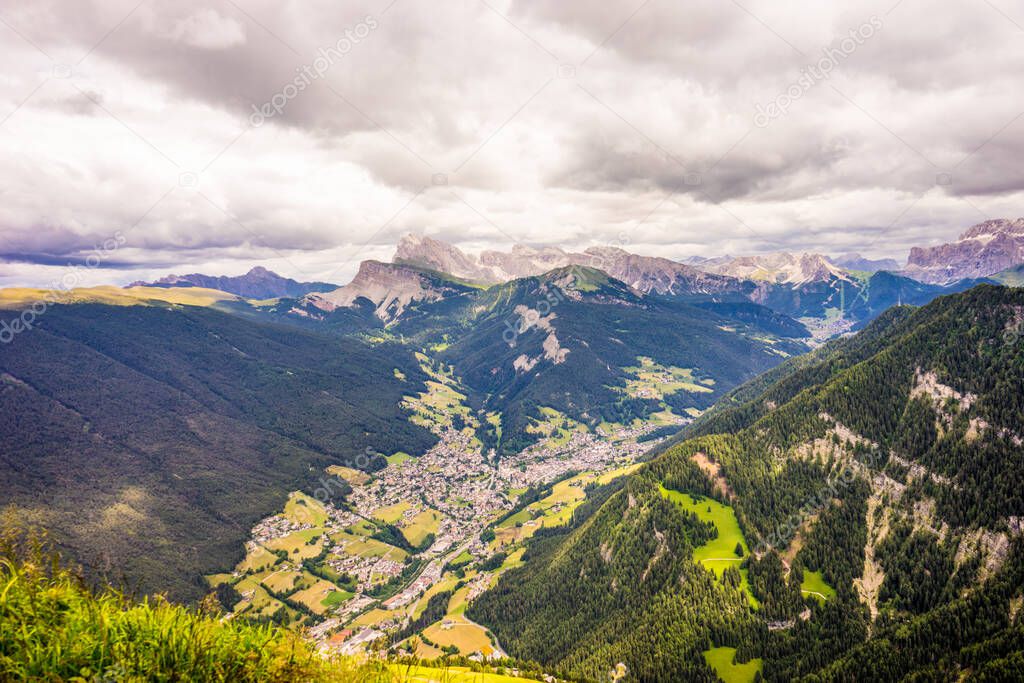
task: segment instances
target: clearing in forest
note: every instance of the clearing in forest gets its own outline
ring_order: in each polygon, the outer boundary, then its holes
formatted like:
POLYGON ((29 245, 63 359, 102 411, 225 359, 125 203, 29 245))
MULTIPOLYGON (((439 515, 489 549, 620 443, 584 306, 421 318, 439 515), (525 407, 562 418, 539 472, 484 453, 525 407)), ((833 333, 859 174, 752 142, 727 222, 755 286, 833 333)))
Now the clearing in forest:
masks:
MULTIPOLYGON (((717 537, 694 549, 693 558, 720 578, 729 566, 737 567, 750 552, 732 507, 706 497, 696 497, 690 494, 671 490, 659 484, 659 490, 662 496, 678 505, 684 511, 695 514, 701 521, 713 524, 718 532, 717 537), (740 548, 743 554, 736 554, 737 544, 740 548)), ((759 604, 753 595, 747 579, 747 570, 739 569, 742 579, 741 588, 746 595, 751 606, 756 608, 759 604)))
POLYGON ((728 647, 717 647, 703 652, 706 661, 715 671, 719 678, 726 683, 749 683, 755 679, 756 674, 763 669, 763 660, 758 658, 742 664, 734 663, 736 649, 728 647))

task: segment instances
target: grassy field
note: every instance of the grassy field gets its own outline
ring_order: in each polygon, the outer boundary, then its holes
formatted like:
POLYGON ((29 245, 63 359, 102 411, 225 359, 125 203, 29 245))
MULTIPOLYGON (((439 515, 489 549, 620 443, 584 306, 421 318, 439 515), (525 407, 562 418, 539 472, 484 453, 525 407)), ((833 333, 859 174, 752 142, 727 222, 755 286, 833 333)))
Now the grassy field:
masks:
POLYGON ((396 466, 414 458, 407 453, 399 451, 393 454, 385 457, 389 465, 396 466))
POLYGON ((532 434, 539 435, 547 439, 551 446, 558 447, 566 445, 574 433, 581 432, 589 432, 588 428, 583 424, 566 416, 561 412, 553 408, 542 406, 538 408, 541 415, 540 419, 534 418, 532 423, 526 427, 526 432, 532 434))
POLYGON ((349 555, 357 555, 363 557, 385 557, 397 562, 403 562, 408 554, 403 550, 377 540, 354 535, 346 532, 335 536, 335 542, 344 543, 341 551, 349 555))
POLYGON ((326 471, 330 474, 337 476, 347 481, 351 484, 356 486, 365 484, 371 480, 370 476, 364 472, 351 468, 337 465, 333 465, 328 467, 326 471))
POLYGON ((692 369, 660 365, 648 357, 638 357, 639 366, 622 368, 624 371, 632 376, 620 390, 627 395, 634 398, 645 398, 661 400, 666 396, 683 391, 691 393, 710 393, 714 390, 703 385, 714 382, 709 380, 699 380, 694 377, 692 369))
MULTIPOLYGON (((712 571, 720 578, 728 566, 737 566, 750 552, 732 508, 709 498, 695 499, 692 495, 667 489, 659 484, 659 489, 663 497, 673 502, 685 511, 693 513, 702 521, 712 523, 718 531, 719 536, 694 550, 694 560, 702 563, 704 567, 712 571), (741 545, 742 555, 736 555, 736 545, 741 545)), ((741 569, 742 582, 741 587, 746 594, 750 605, 757 608, 758 604, 751 591, 745 569, 741 569)))
POLYGON ((321 602, 324 607, 329 608, 341 604, 351 598, 354 594, 350 592, 342 590, 333 590, 326 595, 321 602))
POLYGON ((641 467, 643 463, 636 463, 605 472, 596 477, 595 481, 602 486, 607 484, 622 476, 633 473, 641 467))
POLYGON ((395 613, 390 611, 379 608, 376 608, 362 614, 352 621, 350 626, 354 627, 373 626, 384 621, 390 620, 395 617, 395 613))
POLYGON ((274 565, 278 560, 277 556, 270 552, 262 546, 256 546, 255 549, 248 549, 245 557, 235 569, 242 573, 247 573, 258 572, 274 565))
POLYGON ((88 288, 78 288, 65 291, 23 288, 0 289, 0 308, 21 308, 40 301, 52 300, 58 303, 68 304, 75 303, 96 303, 121 306, 144 305, 152 301, 193 306, 210 306, 223 301, 240 301, 241 297, 218 290, 193 287, 175 288, 143 287, 121 288, 113 286, 99 286, 88 288))
POLYGON ((270 540, 265 543, 265 547, 272 551, 277 550, 284 550, 292 560, 297 561, 315 557, 322 551, 324 529, 315 527, 293 533, 283 537, 270 540), (314 543, 309 543, 312 539, 319 537, 314 543))
POLYGON ((461 654, 469 655, 475 652, 480 652, 485 655, 489 655, 494 651, 484 628, 468 621, 462 616, 452 615, 424 630, 424 635, 433 642, 442 646, 454 646, 458 648, 461 654))
POLYGON ((449 602, 448 611, 449 615, 459 616, 464 614, 468 605, 468 595, 470 588, 467 584, 455 592, 449 602))
POLYGON ((753 659, 743 665, 734 663, 736 648, 718 647, 705 651, 703 654, 706 661, 714 670, 720 679, 726 683, 749 683, 754 680, 756 673, 762 670, 764 662, 760 659, 753 659))
POLYGON ((296 523, 317 526, 323 525, 327 520, 328 515, 323 505, 314 498, 300 492, 293 492, 287 502, 283 513, 284 517, 296 523))
POLYGON ((296 614, 294 610, 271 596, 262 585, 261 582, 270 572, 259 572, 245 577, 236 584, 236 589, 244 596, 243 600, 233 606, 233 610, 240 614, 245 614, 249 616, 257 616, 261 615, 268 616, 282 607, 292 616, 296 614))
POLYGON ((479 422, 472 410, 466 403, 466 394, 459 390, 461 386, 447 367, 436 364, 424 354, 417 352, 416 357, 423 371, 432 378, 426 382, 427 390, 414 396, 406 396, 402 403, 403 407, 413 413, 410 417, 409 421, 439 434, 453 425, 453 416, 457 414, 461 416, 467 429, 472 432, 479 426, 479 422))
POLYGON ((393 664, 389 666, 396 676, 395 681, 403 683, 521 683, 524 679, 495 673, 475 672, 463 667, 433 668, 418 666, 393 664))
POLYGON ((346 528, 345 531, 349 534, 364 537, 372 536, 377 530, 377 528, 375 524, 367 520, 360 520, 360 521, 346 528))
POLYGON ((467 551, 463 551, 457 556, 451 560, 450 560, 449 564, 456 567, 465 565, 473 561, 473 555, 467 551))
POLYGON ((276 593, 285 593, 289 591, 294 587, 304 587, 313 584, 303 572, 294 570, 279 570, 268 573, 261 580, 261 584, 276 593))
POLYGON ((805 568, 801 585, 801 593, 806 596, 810 595, 814 597, 821 603, 828 599, 835 597, 836 593, 835 589, 826 582, 820 572, 810 571, 805 568))
POLYGON ((438 530, 443 517, 440 513, 432 509, 427 509, 422 511, 410 520, 408 524, 402 528, 402 533, 412 546, 417 547, 424 541, 429 534, 436 534, 438 530))
POLYGON ((564 525, 570 521, 573 513, 586 497, 585 486, 595 481, 602 485, 606 484, 617 478, 636 470, 641 465, 636 464, 626 466, 597 475, 593 472, 585 472, 557 483, 553 486, 551 494, 502 521, 495 529, 496 538, 491 545, 492 550, 513 545, 531 537, 540 528, 564 525))
POLYGON ((395 524, 401 519, 404 513, 412 507, 408 501, 402 501, 393 505, 377 509, 372 514, 373 517, 387 524, 395 524))
POLYGON ((444 651, 436 647, 426 644, 420 637, 415 637, 410 641, 415 643, 414 656, 422 660, 433 661, 445 655, 444 651))
POLYGON ((497 441, 500 443, 502 436, 501 412, 488 412, 485 419, 490 424, 491 424, 495 431, 497 441))
MULTIPOLYGON (((338 592, 336 586, 322 579, 317 579, 312 585, 292 595, 290 599, 303 604, 316 614, 324 614, 330 605, 325 604, 329 595, 333 592, 338 592)), ((332 596, 331 600, 337 599, 332 596)))

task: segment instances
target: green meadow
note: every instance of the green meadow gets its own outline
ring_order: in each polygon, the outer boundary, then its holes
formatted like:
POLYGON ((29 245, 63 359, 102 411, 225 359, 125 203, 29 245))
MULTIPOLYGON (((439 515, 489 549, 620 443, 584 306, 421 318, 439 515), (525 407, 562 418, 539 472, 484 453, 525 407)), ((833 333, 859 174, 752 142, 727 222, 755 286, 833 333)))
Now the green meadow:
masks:
POLYGON ((703 652, 704 657, 709 666, 713 668, 720 679, 726 683, 749 683, 754 680, 756 674, 763 669, 763 659, 753 659, 743 664, 734 663, 736 649, 728 647, 718 647, 703 652))
MULTIPOLYGON (((676 504, 684 511, 695 514, 701 521, 713 524, 718 532, 718 537, 694 549, 693 558, 720 578, 728 566, 737 566, 750 552, 732 508, 711 498, 696 498, 689 494, 671 490, 659 484, 659 490, 662 496, 676 504), (738 543, 744 554, 736 555, 736 549, 738 543)), ((740 569, 742 580, 741 587, 752 607, 758 607, 759 603, 752 594, 745 569, 740 569)))
POLYGON ((836 596, 836 591, 824 579, 821 572, 806 570, 805 568, 801 585, 801 593, 805 595, 810 595, 814 597, 821 603, 836 596))

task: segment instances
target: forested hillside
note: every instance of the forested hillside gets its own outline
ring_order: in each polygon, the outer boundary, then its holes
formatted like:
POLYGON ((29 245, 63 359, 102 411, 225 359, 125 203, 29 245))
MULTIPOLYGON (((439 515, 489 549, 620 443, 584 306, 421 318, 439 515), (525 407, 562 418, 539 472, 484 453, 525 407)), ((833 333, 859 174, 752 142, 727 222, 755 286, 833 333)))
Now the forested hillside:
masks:
POLYGON ((472 316, 463 334, 450 335, 451 343, 440 355, 484 401, 485 408, 502 412, 502 428, 506 438, 500 446, 504 452, 515 452, 533 441, 526 428, 541 406, 551 407, 592 427, 603 422, 629 423, 670 407, 679 416, 708 407, 726 390, 781 362, 786 357, 807 350, 801 339, 808 333, 797 322, 752 304, 741 310, 720 311, 648 298, 593 268, 568 267, 537 277, 525 278, 491 288, 475 296, 472 316), (630 390, 631 368, 638 366, 645 357, 662 369, 676 368, 688 377, 674 386, 664 382, 659 390, 630 390))
POLYGON ((16 504, 24 516, 52 530, 56 540, 91 572, 145 591, 167 591, 178 599, 201 596, 200 576, 236 563, 252 523, 284 504, 287 493, 322 475, 325 465, 346 463, 369 470, 385 466, 378 453, 421 453, 437 440, 427 430, 409 423, 400 405, 404 395, 422 389, 425 377, 410 351, 389 346, 371 348, 357 341, 256 322, 206 308, 161 306, 107 306, 90 304, 52 307, 31 329, 0 348, 0 419, 5 437, 0 445, 0 502, 16 504))
POLYGON ((927 666, 933 679, 954 671, 997 678, 1021 659, 1021 522, 1024 517, 1024 353, 1020 333, 1024 317, 1024 291, 984 285, 915 310, 894 309, 859 334, 792 361, 732 393, 725 405, 688 428, 685 437, 610 492, 601 507, 577 515, 569 528, 544 534, 527 552, 525 565, 506 574, 496 588, 471 606, 469 616, 491 628, 510 653, 597 680, 621 660, 641 680, 711 680, 724 652, 734 665, 748 664, 771 681, 807 676, 843 680, 895 680, 927 666))
POLYGON ((474 409, 497 416, 496 421, 483 423, 477 437, 502 454, 514 454, 538 440, 536 426, 550 409, 591 429, 603 423, 629 424, 657 413, 684 418, 710 406, 727 390, 790 357, 807 351, 808 329, 791 318, 744 299, 714 300, 705 294, 682 297, 649 296, 592 267, 569 266, 491 286, 473 284, 450 275, 414 266, 364 262, 354 282, 336 292, 269 304, 258 310, 292 323, 372 340, 393 340, 426 352, 453 369, 474 409), (650 360, 650 372, 677 376, 663 391, 634 391, 628 384, 636 375, 631 370, 650 360))

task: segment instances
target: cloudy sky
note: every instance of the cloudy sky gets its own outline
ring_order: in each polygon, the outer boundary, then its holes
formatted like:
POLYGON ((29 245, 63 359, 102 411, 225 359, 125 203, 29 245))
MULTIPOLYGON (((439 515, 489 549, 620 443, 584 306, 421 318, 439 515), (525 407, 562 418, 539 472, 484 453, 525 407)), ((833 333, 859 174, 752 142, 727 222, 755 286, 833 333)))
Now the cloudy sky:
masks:
POLYGON ((119 283, 169 272, 239 273, 258 263, 295 278, 346 282, 363 258, 389 258, 400 235, 411 231, 455 241, 468 250, 509 247, 514 242, 580 247, 611 243, 641 253, 678 257, 794 250, 904 257, 910 245, 942 243, 981 219, 1024 216, 1024 8, 1009 0, 901 0, 852 2, 753 0, 376 0, 370 1, 194 0, 0 0, 0 285, 51 283, 69 263, 102 261, 86 281, 119 283))

